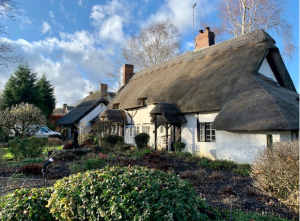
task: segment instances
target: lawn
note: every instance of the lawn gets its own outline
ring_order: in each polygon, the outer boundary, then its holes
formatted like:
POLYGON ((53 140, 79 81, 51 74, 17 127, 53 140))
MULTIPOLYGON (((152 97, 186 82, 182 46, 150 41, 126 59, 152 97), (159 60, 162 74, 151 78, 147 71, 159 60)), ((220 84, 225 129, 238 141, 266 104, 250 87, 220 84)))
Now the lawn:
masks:
MULTIPOLYGON (((13 159, 13 155, 10 153, 9 148, 0 148, 0 158, 5 159, 13 159)), ((46 152, 48 150, 46 149, 51 149, 62 150, 63 146, 62 148, 62 145, 55 145, 57 146, 45 147, 46 152)))

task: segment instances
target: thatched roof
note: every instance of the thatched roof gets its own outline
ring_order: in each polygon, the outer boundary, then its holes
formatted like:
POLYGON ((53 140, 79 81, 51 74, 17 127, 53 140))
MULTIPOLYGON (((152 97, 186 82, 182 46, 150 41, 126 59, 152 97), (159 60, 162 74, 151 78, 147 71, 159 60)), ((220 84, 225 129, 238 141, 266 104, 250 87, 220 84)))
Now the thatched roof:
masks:
POLYGON ((77 123, 85 116, 89 113, 100 104, 103 103, 106 105, 108 105, 108 101, 103 98, 99 99, 82 102, 77 106, 71 111, 63 117, 56 122, 55 124, 61 125, 65 125, 70 124, 77 123))
POLYGON ((197 113, 215 111, 221 111, 214 124, 216 129, 225 130, 285 130, 298 129, 291 126, 299 124, 299 117, 294 116, 299 113, 298 101, 288 97, 298 95, 273 39, 264 30, 258 30, 212 46, 187 53, 167 62, 146 69, 135 74, 110 103, 107 108, 110 109, 114 103, 119 103, 119 109, 128 109, 137 107, 137 99, 141 97, 147 97, 147 104, 166 102, 176 105, 182 113, 197 113), (259 76, 258 71, 266 58, 280 85, 275 86, 259 76), (280 127, 278 122, 288 122, 280 127), (228 123, 229 119, 233 122, 228 123), (288 110, 291 105, 292 109, 288 110))
MULTIPOLYGON (((66 114, 67 112, 63 109, 65 108, 56 108, 53 110, 53 114, 66 114)), ((67 106, 67 111, 70 112, 74 107, 75 106, 67 106)))
POLYGON ((99 117, 101 120, 102 121, 109 121, 117 123, 127 123, 127 119, 126 114, 124 110, 114 109, 105 109, 99 116, 99 117))
POLYGON ((98 91, 96 92, 95 92, 89 95, 82 100, 81 103, 87 101, 89 101, 102 98, 107 98, 109 101, 108 97, 110 97, 110 99, 115 98, 113 97, 117 94, 113 92, 104 92, 98 91))
POLYGON ((174 105, 170 103, 162 102, 164 103, 159 103, 151 110, 150 114, 152 117, 152 122, 155 121, 155 118, 161 118, 163 119, 156 120, 161 121, 163 121, 161 120, 171 123, 183 123, 187 122, 186 118, 182 115, 179 109, 174 105))

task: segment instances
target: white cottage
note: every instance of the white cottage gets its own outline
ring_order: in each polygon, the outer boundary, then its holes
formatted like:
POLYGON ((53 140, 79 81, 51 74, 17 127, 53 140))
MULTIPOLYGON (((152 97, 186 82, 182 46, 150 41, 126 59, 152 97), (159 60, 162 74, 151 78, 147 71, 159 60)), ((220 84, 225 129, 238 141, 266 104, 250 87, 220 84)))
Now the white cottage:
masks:
POLYGON ((157 149, 168 149, 168 142, 172 148, 174 142, 179 141, 186 143, 185 151, 189 152, 195 155, 208 157, 212 159, 229 159, 241 163, 251 163, 258 148, 263 148, 275 141, 297 139, 299 131, 299 96, 273 39, 264 30, 258 30, 215 45, 213 32, 207 27, 205 32, 201 31, 196 38, 196 49, 167 62, 151 67, 134 74, 132 65, 124 65, 123 76, 123 86, 99 118, 105 121, 117 121, 125 123, 123 133, 126 142, 134 144, 134 135, 143 132, 149 133, 151 147, 157 149))
POLYGON ((108 92, 108 84, 100 84, 100 89, 96 92, 90 92, 88 96, 83 99, 79 104, 63 117, 54 124, 61 125, 68 130, 67 138, 71 138, 73 132, 72 128, 78 128, 78 133, 85 134, 89 132, 95 122, 99 121, 99 116, 106 108, 110 100, 115 96, 115 92, 108 92))

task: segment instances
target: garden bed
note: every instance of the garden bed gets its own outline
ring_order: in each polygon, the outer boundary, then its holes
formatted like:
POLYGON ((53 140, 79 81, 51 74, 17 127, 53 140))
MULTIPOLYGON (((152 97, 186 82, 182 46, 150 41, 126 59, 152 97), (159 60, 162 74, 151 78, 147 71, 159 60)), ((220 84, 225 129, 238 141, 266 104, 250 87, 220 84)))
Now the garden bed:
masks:
MULTIPOLYGON (((252 184, 251 178, 246 175, 241 175, 233 172, 233 170, 225 167, 231 167, 233 163, 224 164, 223 168, 219 165, 215 164, 214 168, 208 166, 207 161, 192 157, 187 154, 177 154, 166 152, 151 152, 150 150, 142 151, 130 151, 107 152, 101 156, 94 154, 89 154, 85 156, 79 156, 81 155, 71 150, 69 151, 64 151, 64 157, 54 158, 56 162, 48 167, 49 171, 47 175, 47 179, 56 180, 68 176, 73 173, 85 171, 87 166, 95 164, 87 164, 87 162, 96 162, 97 159, 104 163, 97 164, 96 167, 101 168, 105 166, 121 166, 130 167, 134 165, 139 165, 172 173, 174 173, 182 178, 190 181, 194 187, 197 194, 211 206, 221 211, 230 209, 231 205, 234 209, 238 209, 245 212, 254 211, 264 214, 273 214, 278 217, 298 220, 298 215, 290 211, 287 207, 280 204, 277 199, 264 195, 256 188, 252 184)), ((0 165, 0 176, 5 177, 10 177, 18 171, 20 165, 6 162, 0 165)), ((28 175, 27 179, 43 179, 42 173, 34 175, 28 175)), ((38 164, 43 166, 43 163, 38 164)))

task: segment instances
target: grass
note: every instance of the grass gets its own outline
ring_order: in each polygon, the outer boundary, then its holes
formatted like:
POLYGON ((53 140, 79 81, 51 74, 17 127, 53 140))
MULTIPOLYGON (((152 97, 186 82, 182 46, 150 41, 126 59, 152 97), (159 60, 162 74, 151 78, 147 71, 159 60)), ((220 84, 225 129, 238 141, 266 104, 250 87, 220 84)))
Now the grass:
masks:
MULTIPOLYGON (((5 159, 13 159, 13 155, 10 153, 9 148, 0 148, 0 158, 5 159)), ((61 150, 63 149, 62 145, 56 145, 58 146, 45 147, 45 149, 43 150, 47 151, 47 149, 51 149, 52 151, 52 149, 61 150)))

